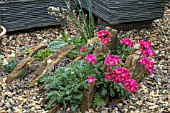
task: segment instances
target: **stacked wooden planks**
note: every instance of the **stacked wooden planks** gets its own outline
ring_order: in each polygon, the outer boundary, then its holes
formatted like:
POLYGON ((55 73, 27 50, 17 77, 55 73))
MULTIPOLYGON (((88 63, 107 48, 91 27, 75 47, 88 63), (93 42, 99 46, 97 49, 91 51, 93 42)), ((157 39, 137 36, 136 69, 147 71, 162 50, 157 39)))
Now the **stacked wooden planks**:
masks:
MULTIPOLYGON (((120 24, 145 21, 153 20, 159 18, 163 17, 164 10, 165 4, 169 1, 167 0, 92 0, 92 4, 93 14, 99 18, 101 20, 109 24, 110 25, 116 25, 120 24)), ((87 11, 87 1, 89 0, 80 0, 82 4, 83 8, 85 8, 87 11)), ((73 6, 79 3, 76 3, 72 2, 73 6)))
POLYGON ((6 28, 8 32, 11 31, 26 29, 30 28, 47 26, 56 25, 60 25, 64 23, 65 22, 61 19, 59 19, 57 20, 55 16, 52 16, 48 14, 48 9, 46 9, 50 6, 59 7, 66 7, 65 1, 63 0, 10 0, 8 1, 0 0, 0 25, 2 25, 6 28))

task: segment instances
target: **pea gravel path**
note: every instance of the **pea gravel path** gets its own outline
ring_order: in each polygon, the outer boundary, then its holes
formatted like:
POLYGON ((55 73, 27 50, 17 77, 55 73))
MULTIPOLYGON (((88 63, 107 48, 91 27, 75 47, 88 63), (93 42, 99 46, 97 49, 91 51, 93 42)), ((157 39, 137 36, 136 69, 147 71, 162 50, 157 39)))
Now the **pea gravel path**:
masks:
MULTIPOLYGON (((127 31, 121 31, 129 35, 136 42, 141 39, 149 39, 153 42, 154 48, 157 52, 157 56, 154 58, 155 64, 155 73, 152 75, 144 77, 140 85, 140 90, 136 93, 131 95, 125 100, 117 105, 111 105, 106 108, 103 108, 101 112, 104 113, 112 112, 113 113, 148 113, 146 112, 155 113, 170 112, 170 9, 166 8, 165 15, 164 19, 159 19, 154 21, 153 28, 147 29, 135 29, 127 31)), ((37 84, 34 88, 28 89, 26 87, 29 83, 29 81, 34 77, 31 74, 24 78, 19 78, 12 82, 12 87, 7 87, 5 83, 6 78, 8 75, 8 73, 4 73, 0 68, 0 113, 46 113, 45 107, 42 103, 43 97, 39 91, 39 87, 37 84)), ((10 60, 10 57, 15 57, 15 49, 18 57, 19 55, 18 59, 22 59, 27 56, 23 52, 23 51, 40 43, 44 43, 60 38, 62 33, 70 33, 71 30, 60 27, 55 28, 51 28, 42 30, 39 30, 32 32, 9 35, 5 36, 7 37, 3 40, 3 47, 0 49, 4 51, 0 55, 0 59, 2 63, 10 60)), ((89 112, 93 112, 96 110, 90 109, 89 112)), ((71 32, 71 36, 75 34, 71 32)))

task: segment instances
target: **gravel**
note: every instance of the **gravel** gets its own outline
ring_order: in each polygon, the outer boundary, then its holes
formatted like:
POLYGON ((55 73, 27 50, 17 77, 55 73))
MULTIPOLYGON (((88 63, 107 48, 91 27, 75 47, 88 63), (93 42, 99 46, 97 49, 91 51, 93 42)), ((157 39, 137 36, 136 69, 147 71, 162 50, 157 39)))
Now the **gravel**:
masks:
MULTIPOLYGON (((124 33, 129 34, 132 39, 137 42, 141 39, 151 40, 153 43, 153 49, 157 51, 157 56, 153 59, 155 63, 155 73, 149 76, 145 76, 139 86, 139 90, 134 94, 132 94, 125 100, 123 102, 116 105, 110 106, 101 111, 103 113, 108 113, 112 109, 111 113, 144 113, 148 112, 155 113, 167 112, 170 111, 170 9, 166 8, 165 15, 163 19, 158 19, 154 21, 152 28, 146 29, 147 28, 141 29, 135 29, 127 31, 121 31, 124 33)), ((29 80, 35 76, 30 74, 26 78, 28 79, 19 78, 13 81, 11 86, 6 86, 5 80, 7 79, 8 73, 5 73, 0 69, 0 93, 0 107, 0 111, 6 113, 46 113, 45 109, 45 105, 43 103, 43 95, 39 91, 40 87, 36 84, 34 88, 28 89, 25 87, 29 84, 29 80)), ((33 32, 21 33, 19 34, 7 35, 3 41, 3 44, 1 48, 0 63, 0 68, 3 66, 4 61, 9 61, 15 58, 15 52, 20 60, 27 56, 22 52, 29 48, 33 47, 41 42, 42 43, 47 43, 53 40, 60 39, 63 33, 70 33, 70 35, 75 35, 70 29, 66 29, 63 27, 57 27, 55 28, 50 28, 42 30, 38 30, 33 32)), ((89 112, 93 112, 92 108, 89 112)))

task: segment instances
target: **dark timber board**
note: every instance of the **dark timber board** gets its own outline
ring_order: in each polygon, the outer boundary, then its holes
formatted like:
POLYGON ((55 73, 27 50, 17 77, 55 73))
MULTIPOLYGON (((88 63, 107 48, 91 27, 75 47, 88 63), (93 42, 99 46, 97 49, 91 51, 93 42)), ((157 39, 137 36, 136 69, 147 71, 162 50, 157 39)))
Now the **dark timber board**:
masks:
POLYGON ((0 0, 0 25, 2 25, 6 28, 8 32, 17 30, 21 30, 31 28, 38 27, 42 27, 54 25, 61 25, 65 23, 66 22, 62 19, 58 19, 57 21, 55 16, 53 16, 49 15, 48 12, 47 8, 50 6, 59 7, 66 7, 65 1, 63 0, 10 0, 8 1, 0 0))
MULTIPOLYGON (((150 21, 156 19, 161 18, 163 17, 164 9, 165 5, 167 4, 169 0, 92 0, 92 8, 93 14, 103 21, 102 23, 101 20, 99 24, 103 23, 105 20, 106 24, 108 24, 112 26, 116 26, 120 24, 125 24, 129 23, 131 24, 140 22, 145 21, 149 21, 150 24, 150 21)), ((87 1, 89 0, 80 0, 82 4, 83 8, 87 10, 87 1)), ((72 6, 76 6, 74 5, 79 3, 76 3, 72 2, 72 6)))

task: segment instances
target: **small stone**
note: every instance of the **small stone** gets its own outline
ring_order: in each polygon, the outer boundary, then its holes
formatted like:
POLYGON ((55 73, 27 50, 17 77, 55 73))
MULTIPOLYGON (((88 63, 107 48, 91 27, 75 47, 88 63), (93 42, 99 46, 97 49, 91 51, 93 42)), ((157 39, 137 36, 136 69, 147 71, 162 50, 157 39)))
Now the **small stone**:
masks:
POLYGON ((128 104, 127 100, 124 100, 123 103, 127 105, 128 104))
POLYGON ((143 105, 142 104, 142 101, 138 101, 135 103, 139 106, 143 105))
POLYGON ((147 89, 143 89, 143 91, 145 94, 149 92, 148 91, 147 89))
POLYGON ((5 103, 7 104, 5 105, 7 108, 11 108, 13 106, 9 103, 5 103))
POLYGON ((148 100, 149 102, 153 102, 153 98, 149 97, 148 100))
POLYGON ((165 91, 164 89, 163 94, 168 95, 168 91, 166 89, 165 91))
POLYGON ((157 82, 159 83, 157 84, 161 86, 162 85, 161 82, 157 82))
POLYGON ((4 104, 0 102, 0 106, 1 108, 4 104))
POLYGON ((155 95, 153 91, 151 93, 150 91, 150 96, 154 96, 155 95))
POLYGON ((101 113, 108 113, 108 111, 101 111, 101 113))
POLYGON ((154 110, 159 107, 157 106, 159 105, 157 105, 149 107, 150 110, 154 110))
POLYGON ((39 36, 41 37, 38 37, 39 40, 43 39, 43 37, 39 36))
POLYGON ((121 109, 121 113, 125 113, 126 111, 123 109, 121 109))
POLYGON ((116 113, 118 110, 118 108, 116 106, 114 110, 116 113))
POLYGON ((35 110, 35 107, 32 107, 31 109, 32 111, 35 110))
POLYGON ((40 98, 40 101, 43 101, 43 98, 40 98))
POLYGON ((133 106, 129 106, 129 109, 131 109, 135 110, 136 108, 133 106))
POLYGON ((120 109, 122 109, 123 104, 121 103, 119 103, 118 105, 117 103, 117 107, 120 109))
POLYGON ((153 106, 154 104, 155 103, 148 102, 147 105, 153 106))
POLYGON ((112 111, 112 113, 117 113, 114 111, 112 111))
POLYGON ((130 113, 135 113, 135 112, 131 110, 130 113))
POLYGON ((29 113, 29 111, 25 110, 21 113, 29 113))
POLYGON ((36 100, 36 97, 35 96, 31 99, 36 100))
POLYGON ((41 42, 46 43, 47 43, 47 40, 46 39, 41 42))
POLYGON ((124 109, 128 109, 128 105, 124 105, 123 108, 124 109))
POLYGON ((23 108, 25 109, 29 109, 30 107, 26 105, 24 105, 23 108))
POLYGON ((9 109, 5 112, 10 113, 12 113, 12 111, 13 110, 9 109))
POLYGON ((154 84, 150 81, 145 82, 149 85, 153 85, 154 84))
POLYGON ((41 107, 36 105, 35 106, 36 110, 41 109, 41 107))
POLYGON ((142 113, 138 110, 136 110, 135 113, 142 113))

